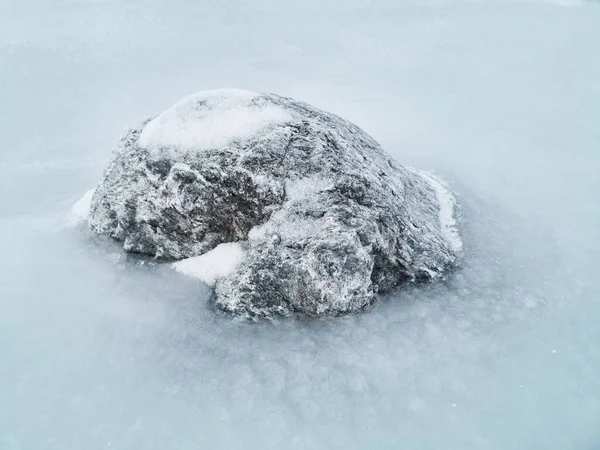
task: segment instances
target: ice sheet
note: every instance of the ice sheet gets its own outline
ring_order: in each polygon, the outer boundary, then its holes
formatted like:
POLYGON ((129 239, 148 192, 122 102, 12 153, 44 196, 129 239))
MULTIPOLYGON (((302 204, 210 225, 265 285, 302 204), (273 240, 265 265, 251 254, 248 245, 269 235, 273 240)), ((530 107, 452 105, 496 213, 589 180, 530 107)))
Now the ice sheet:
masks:
POLYGON ((498 449, 594 449, 599 447, 600 369, 600 273, 599 136, 600 110, 600 3, 593 1, 527 0, 273 1, 80 1, 4 0, 0 7, 0 136, 0 249, 0 450, 193 449, 498 449), (193 91, 232 86, 295 97, 352 120, 376 138, 401 164, 431 171, 447 181, 460 200, 464 259, 460 269, 442 282, 399 289, 360 315, 332 319, 245 323, 220 314, 211 307, 209 286, 175 272, 169 265, 123 253, 118 244, 88 232, 84 225, 71 230, 58 227, 76 199, 97 181, 122 132, 193 91))

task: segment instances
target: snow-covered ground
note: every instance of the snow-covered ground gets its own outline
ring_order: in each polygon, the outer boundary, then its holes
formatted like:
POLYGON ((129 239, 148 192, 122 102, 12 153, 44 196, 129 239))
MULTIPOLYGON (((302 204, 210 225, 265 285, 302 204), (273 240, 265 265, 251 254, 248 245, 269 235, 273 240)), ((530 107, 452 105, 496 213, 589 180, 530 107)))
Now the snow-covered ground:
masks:
POLYGON ((383 449, 599 449, 600 445, 600 3, 592 0, 328 0, 285 1, 200 0, 3 0, 0 4, 0 314, 0 450, 8 449, 383 449), (402 164, 429 171, 448 181, 461 198, 461 225, 465 258, 461 270, 441 283, 399 290, 362 315, 327 320, 248 323, 219 314, 209 306, 209 287, 164 265, 123 254, 118 245, 70 225, 85 204, 70 212, 72 204, 96 183, 116 141, 125 130, 195 91, 221 87, 274 92, 304 100, 356 122, 378 139, 402 164))

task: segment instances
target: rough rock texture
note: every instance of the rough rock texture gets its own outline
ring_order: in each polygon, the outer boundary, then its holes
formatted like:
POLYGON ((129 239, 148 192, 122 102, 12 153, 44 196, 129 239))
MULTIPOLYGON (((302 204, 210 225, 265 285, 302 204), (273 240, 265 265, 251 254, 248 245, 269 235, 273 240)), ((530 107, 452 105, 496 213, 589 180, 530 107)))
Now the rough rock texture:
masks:
POLYGON ((452 218, 453 197, 436 178, 405 168, 392 160, 372 138, 354 124, 300 102, 276 95, 229 90, 198 93, 183 100, 157 117, 129 131, 119 143, 93 197, 89 222, 93 230, 124 242, 124 249, 167 259, 180 259, 201 255, 226 242, 242 241, 245 258, 231 273, 215 281, 216 304, 227 311, 257 315, 303 313, 314 315, 352 312, 372 303, 377 295, 407 281, 435 279, 454 262, 461 245, 452 218))

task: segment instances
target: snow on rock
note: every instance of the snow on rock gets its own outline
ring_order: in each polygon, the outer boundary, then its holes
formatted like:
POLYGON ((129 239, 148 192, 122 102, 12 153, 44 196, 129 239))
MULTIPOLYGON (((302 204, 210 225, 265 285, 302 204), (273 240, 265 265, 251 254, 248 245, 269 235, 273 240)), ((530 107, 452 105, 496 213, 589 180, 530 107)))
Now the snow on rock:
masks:
POLYGON ((270 103, 263 102, 258 94, 253 92, 233 89, 224 89, 212 91, 203 91, 187 97, 180 101, 147 124, 140 136, 139 145, 145 148, 170 147, 199 151, 219 148, 239 139, 246 139, 269 125, 289 121, 289 114, 283 109, 270 103))
POLYGON ((95 231, 122 241, 125 249, 167 259, 184 260, 174 264, 177 270, 196 275, 215 286, 216 304, 227 311, 256 316, 299 313, 314 315, 354 312, 371 304, 378 295, 402 283, 437 279, 456 261, 461 245, 454 219, 454 197, 441 181, 428 174, 408 170, 389 157, 375 140, 357 126, 334 115, 278 95, 229 90, 193 94, 155 118, 129 131, 120 141, 91 201, 90 227, 95 231))
POLYGON ((86 192, 76 203, 74 203, 69 213, 67 220, 67 225, 71 227, 75 227, 80 224, 84 222, 88 219, 90 212, 91 207, 92 199, 95 189, 91 189, 86 192))
POLYGON ((199 256, 189 258, 176 262, 172 264, 173 268, 182 274, 194 277, 213 287, 217 280, 230 274, 240 265, 244 258, 245 253, 241 244, 236 242, 234 243, 226 243, 220 244, 213 249, 199 256))

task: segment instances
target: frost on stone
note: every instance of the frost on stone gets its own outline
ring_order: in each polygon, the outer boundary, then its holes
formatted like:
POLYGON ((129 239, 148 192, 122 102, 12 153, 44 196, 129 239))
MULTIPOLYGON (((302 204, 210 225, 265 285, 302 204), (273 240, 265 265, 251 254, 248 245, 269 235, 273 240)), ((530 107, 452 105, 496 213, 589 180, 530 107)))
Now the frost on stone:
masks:
POLYGON ((313 315, 355 312, 374 302, 376 295, 408 281, 437 279, 453 264, 462 245, 455 224, 453 195, 440 180, 426 173, 407 169, 392 160, 372 138, 355 125, 336 116, 285 97, 234 90, 202 92, 186 98, 153 119, 129 131, 118 144, 93 197, 89 222, 93 230, 122 241, 126 250, 178 261, 175 269, 199 277, 215 288, 216 305, 230 312, 260 316, 298 312, 313 315))

